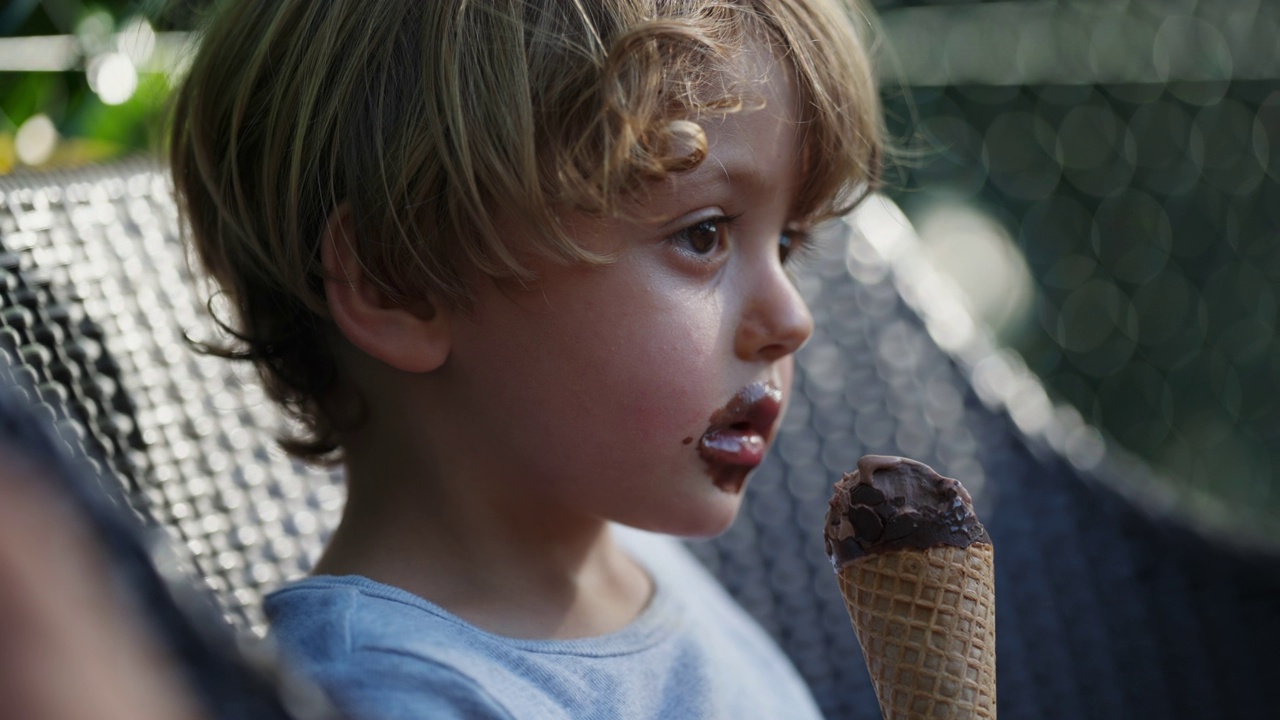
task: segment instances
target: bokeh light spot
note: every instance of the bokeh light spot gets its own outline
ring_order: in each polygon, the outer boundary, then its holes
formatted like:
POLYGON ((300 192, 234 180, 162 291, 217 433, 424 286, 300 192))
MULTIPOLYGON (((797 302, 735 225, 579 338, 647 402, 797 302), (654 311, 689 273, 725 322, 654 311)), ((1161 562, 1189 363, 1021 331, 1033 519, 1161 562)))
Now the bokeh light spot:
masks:
POLYGON ((117 48, 123 54, 136 66, 142 66, 150 60, 156 48, 157 42, 156 33, 148 21, 142 16, 136 16, 125 24, 116 37, 117 48))
POLYGON ((1011 112, 1002 114, 992 122, 985 136, 986 157, 991 181, 1008 194, 1025 199, 1040 199, 1048 196, 1057 185, 1059 176, 1058 163, 1054 153, 1056 142, 1052 128, 1042 119, 1027 112, 1011 112))
POLYGON ((971 310, 998 333, 1023 324, 1029 318, 1033 299, 1033 280, 1024 259, 1004 225, 992 217, 968 205, 944 202, 927 209, 916 223, 929 261, 933 267, 954 281, 967 300, 971 310))
POLYGON ((1201 18, 1175 14, 1164 18, 1159 27, 1152 48, 1153 62, 1160 80, 1207 81, 1224 81, 1230 79, 1233 67, 1231 52, 1224 37, 1212 24, 1201 18))
POLYGON ((1104 197, 1126 187, 1132 177, 1136 152, 1133 141, 1125 125, 1107 105, 1100 103, 1079 106, 1069 111, 1058 127, 1059 154, 1062 159, 1066 178, 1080 190, 1095 196, 1104 197))
POLYGON ((138 85, 137 71, 132 61, 122 53, 110 52, 95 57, 90 61, 86 70, 88 82, 91 88, 106 105, 120 105, 132 97, 138 85))
POLYGON ((1095 232, 1093 236, 1093 248, 1100 263, 1109 268, 1117 279, 1136 284, 1144 283, 1160 272, 1168 258, 1172 240, 1172 228, 1162 206, 1148 195, 1139 191, 1130 190, 1106 199, 1099 205, 1095 218, 1095 232))
POLYGON ((1057 339, 1062 347, 1074 353, 1086 353, 1096 349, 1118 330, 1117 321, 1129 304, 1123 293, 1112 283, 1103 279, 1094 279, 1073 290, 1061 306, 1058 320, 1057 339))
POLYGON ((1179 329, 1186 323, 1188 314, 1198 301, 1198 293, 1192 288, 1179 268, 1165 267, 1165 271, 1148 280, 1134 292, 1133 302, 1139 317, 1139 340, 1146 347, 1157 346, 1177 337, 1179 329))
POLYGON ((1178 105, 1165 100, 1142 106, 1136 110, 1129 123, 1131 133, 1135 140, 1138 175, 1143 185, 1151 191, 1166 194, 1180 194, 1190 191, 1199 180, 1204 156, 1204 140, 1200 129, 1189 114, 1178 105))
POLYGON ((58 140, 58 132, 52 120, 46 115, 41 113, 32 116, 21 125, 15 135, 14 143, 15 147, 15 152, 20 162, 30 165, 40 165, 47 161, 56 147, 58 140))
POLYGON ((1255 133, 1255 114, 1244 107, 1241 103, 1228 99, 1220 103, 1204 108, 1198 113, 1195 121, 1206 141, 1204 168, 1206 179, 1215 186, 1227 193, 1242 194, 1251 192, 1265 175, 1265 164, 1260 162, 1256 152, 1257 140, 1255 133))

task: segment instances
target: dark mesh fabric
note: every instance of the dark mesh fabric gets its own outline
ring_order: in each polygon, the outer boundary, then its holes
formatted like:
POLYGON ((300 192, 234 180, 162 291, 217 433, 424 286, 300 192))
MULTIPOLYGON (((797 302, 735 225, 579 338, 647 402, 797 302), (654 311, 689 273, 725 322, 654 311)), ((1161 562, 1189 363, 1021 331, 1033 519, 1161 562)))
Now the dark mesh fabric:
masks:
POLYGON ((283 669, 266 645, 240 639, 224 621, 210 592, 194 578, 175 569, 166 552, 167 541, 128 512, 118 487, 102 484, 94 465, 85 462, 87 456, 68 453, 69 448, 30 401, 34 389, 26 383, 21 367, 16 371, 0 356, 0 445, 9 453, 17 452, 42 473, 41 478, 87 527, 108 565, 108 572, 124 596, 124 607, 133 609, 177 668, 208 720, 337 720, 338 716, 318 689, 283 669))
POLYGON ((29 386, 39 411, 69 442, 102 462, 107 476, 124 487, 134 507, 148 511, 172 536, 179 564, 194 569, 218 595, 228 616, 243 627, 261 629, 261 590, 305 572, 339 512, 344 495, 340 478, 290 460, 271 440, 281 421, 248 368, 194 353, 185 338, 213 339, 201 282, 192 276, 185 261, 169 179, 149 160, 137 160, 107 167, 68 172, 0 176, 0 348, 29 386))

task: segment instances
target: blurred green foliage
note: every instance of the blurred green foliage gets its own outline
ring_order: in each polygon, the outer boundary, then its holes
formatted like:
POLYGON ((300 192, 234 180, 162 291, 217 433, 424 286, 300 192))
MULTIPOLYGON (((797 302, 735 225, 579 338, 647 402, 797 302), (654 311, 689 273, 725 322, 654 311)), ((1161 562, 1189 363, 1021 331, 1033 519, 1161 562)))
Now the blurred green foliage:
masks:
MULTIPOLYGON (((158 148, 168 92, 170 67, 153 64, 139 68, 136 87, 125 102, 109 103, 91 87, 87 68, 95 55, 115 50, 116 34, 146 23, 140 27, 161 31, 189 29, 195 16, 195 5, 155 0, 102 0, 94 3, 77 0, 10 0, 0 11, 0 38, 74 38, 73 50, 66 70, 13 70, 0 65, 0 174, 26 164, 16 145, 20 129, 35 118, 46 117, 57 131, 56 145, 25 159, 42 167, 76 165, 158 148)), ((47 42, 48 54, 35 60, 54 64, 59 43, 47 42)))

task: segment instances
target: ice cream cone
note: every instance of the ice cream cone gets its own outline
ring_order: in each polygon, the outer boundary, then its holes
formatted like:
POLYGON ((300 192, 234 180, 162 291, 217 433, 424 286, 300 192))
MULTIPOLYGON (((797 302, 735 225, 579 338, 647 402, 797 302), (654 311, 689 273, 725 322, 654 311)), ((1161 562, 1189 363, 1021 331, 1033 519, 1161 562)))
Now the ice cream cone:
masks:
POLYGON ((860 460, 858 472, 847 474, 836 487, 826 525, 827 547, 883 713, 886 720, 996 718, 994 553, 985 529, 975 518, 968 493, 954 480, 941 477, 926 466, 903 458, 868 456, 860 460))
POLYGON ((973 544, 966 548, 943 546, 920 550, 901 550, 864 556, 846 565, 837 575, 846 606, 860 643, 884 717, 888 720, 911 718, 996 718, 993 552, 990 544, 973 544))

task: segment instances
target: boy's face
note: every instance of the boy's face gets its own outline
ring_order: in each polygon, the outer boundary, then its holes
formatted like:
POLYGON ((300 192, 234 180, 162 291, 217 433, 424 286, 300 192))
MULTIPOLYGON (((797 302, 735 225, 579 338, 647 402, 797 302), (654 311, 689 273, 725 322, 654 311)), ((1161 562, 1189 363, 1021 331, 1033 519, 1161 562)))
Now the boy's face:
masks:
MULTIPOLYGON (((689 536, 716 534, 727 527, 738 509, 745 479, 771 443, 792 383, 792 355, 812 333, 812 318, 784 269, 785 244, 802 239, 787 233, 800 178, 794 90, 783 68, 757 52, 765 107, 703 122, 710 154, 699 167, 654 187, 635 219, 604 219, 576 213, 566 217, 569 230, 587 249, 616 254, 618 261, 602 267, 539 265, 540 280, 527 288, 487 282, 479 289, 475 312, 451 319, 449 357, 444 366, 448 406, 441 415, 446 449, 476 482, 486 483, 512 507, 553 518, 603 518, 653 530, 689 536)), ((518 236, 524 229, 500 217, 500 228, 518 236)))

